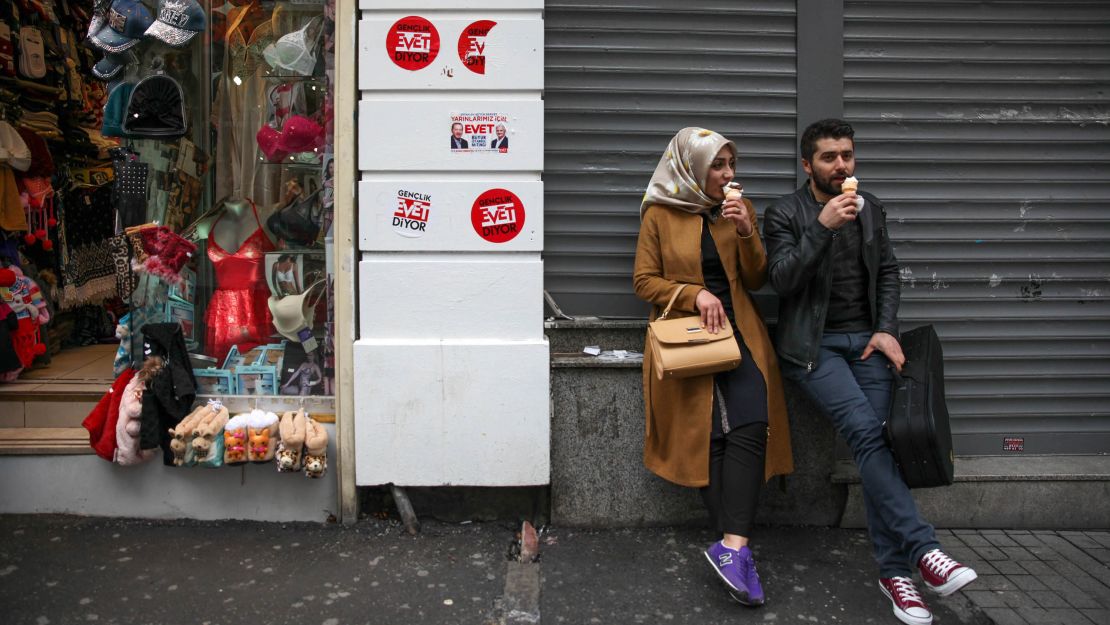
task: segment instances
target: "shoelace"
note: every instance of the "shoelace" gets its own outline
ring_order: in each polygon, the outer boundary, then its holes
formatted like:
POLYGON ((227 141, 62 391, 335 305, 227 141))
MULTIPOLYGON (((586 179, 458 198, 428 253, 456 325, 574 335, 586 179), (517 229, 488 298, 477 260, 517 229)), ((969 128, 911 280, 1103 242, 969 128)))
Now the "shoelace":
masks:
POLYGON ((933 550, 925 555, 922 559, 922 564, 931 571, 942 578, 946 578, 949 572, 953 569, 960 565, 955 561, 939 550, 933 550))
POLYGON ((907 604, 916 603, 924 606, 923 599, 914 585, 912 579, 907 577, 895 577, 891 579, 893 586, 893 591, 895 596, 895 600, 900 604, 907 604))

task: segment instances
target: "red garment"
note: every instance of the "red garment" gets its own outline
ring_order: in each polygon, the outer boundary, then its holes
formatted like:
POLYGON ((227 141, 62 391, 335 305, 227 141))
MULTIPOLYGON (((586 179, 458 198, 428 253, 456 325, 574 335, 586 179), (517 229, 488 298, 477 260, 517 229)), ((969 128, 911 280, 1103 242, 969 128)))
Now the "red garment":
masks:
POLYGON ((117 445, 116 438, 116 427, 119 415, 120 403, 124 396, 125 387, 136 374, 135 370, 128 368, 119 376, 81 424, 90 432, 90 445, 95 451, 98 456, 110 462, 113 461, 117 445))
MULTIPOLYGON (((234 254, 229 253, 216 242, 213 236, 209 235, 207 254, 213 265, 217 286, 207 307, 205 353, 222 361, 233 345, 238 345, 241 353, 261 344, 268 343, 273 332, 271 315, 267 302, 269 295, 265 274, 265 253, 277 249, 263 230, 255 206, 250 202, 259 228, 248 237, 234 254)), ((214 232, 221 215, 211 227, 214 232)))

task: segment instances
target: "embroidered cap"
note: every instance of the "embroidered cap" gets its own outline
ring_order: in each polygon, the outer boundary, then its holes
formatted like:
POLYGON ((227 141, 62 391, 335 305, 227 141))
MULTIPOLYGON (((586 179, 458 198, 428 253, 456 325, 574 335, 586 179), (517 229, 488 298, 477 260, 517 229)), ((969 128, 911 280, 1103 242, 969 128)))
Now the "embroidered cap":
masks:
POLYGON ((109 81, 116 77, 125 66, 130 62, 131 58, 130 53, 126 54, 106 54, 100 61, 96 63, 92 69, 93 75, 97 78, 104 81, 109 81))
POLYGON ((114 0, 107 14, 106 25, 89 39, 92 43, 103 50, 112 53, 120 53, 133 47, 139 43, 144 34, 155 20, 147 7, 137 0, 114 0))
POLYGON ((205 13, 201 6, 194 0, 163 0, 159 9, 157 20, 146 30, 145 34, 158 39, 172 46, 179 47, 186 45, 195 35, 206 30, 207 22, 205 13))

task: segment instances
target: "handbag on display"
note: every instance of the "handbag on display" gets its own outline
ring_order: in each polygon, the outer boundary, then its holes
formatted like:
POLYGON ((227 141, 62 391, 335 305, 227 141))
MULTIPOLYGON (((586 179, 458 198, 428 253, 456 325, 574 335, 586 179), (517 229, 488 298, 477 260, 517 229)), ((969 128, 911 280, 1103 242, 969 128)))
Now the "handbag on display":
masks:
POLYGON ((303 197, 298 196, 286 205, 275 212, 267 219, 267 227, 275 234, 285 241, 307 246, 315 242, 319 232, 319 209, 320 191, 316 190, 303 197))
POLYGON ((717 334, 711 334, 703 327, 699 315, 668 319, 672 306, 686 284, 677 287, 662 314, 648 325, 647 343, 651 356, 654 375, 659 380, 684 378, 730 370, 739 366, 741 359, 739 345, 734 338, 731 323, 726 323, 717 334))
POLYGON ((110 149, 115 179, 112 194, 112 204, 117 213, 121 227, 126 228, 142 224, 146 220, 149 165, 138 159, 138 154, 127 148, 121 147, 110 149))
POLYGON ((19 58, 19 72, 25 77, 31 79, 42 79, 46 74, 45 50, 43 36, 39 30, 32 26, 21 26, 19 32, 20 53, 19 58))
POLYGON ((926 325, 902 334, 900 341, 906 360, 901 373, 895 373, 890 410, 884 429, 884 435, 906 484, 912 489, 951 485, 954 477, 954 453, 944 388, 943 356, 940 342, 932 325, 926 325))

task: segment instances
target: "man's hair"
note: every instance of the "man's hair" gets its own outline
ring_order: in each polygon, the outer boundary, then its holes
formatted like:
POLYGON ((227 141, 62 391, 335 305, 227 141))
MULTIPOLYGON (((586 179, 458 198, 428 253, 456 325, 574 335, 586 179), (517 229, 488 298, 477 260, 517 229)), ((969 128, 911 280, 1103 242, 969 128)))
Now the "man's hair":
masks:
POLYGON ((454 122, 451 126, 452 132, 453 130, 455 125, 461 126, 459 127, 462 128, 462 123, 458 122, 454 122))
POLYGON ((816 148, 817 140, 828 138, 836 139, 847 138, 854 140, 854 130, 851 125, 841 119, 829 118, 812 123, 804 130, 800 142, 801 157, 808 161, 812 161, 816 148))

